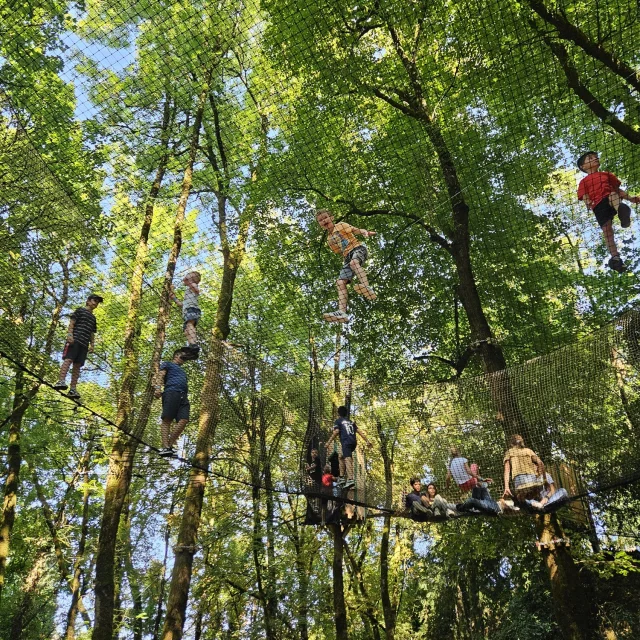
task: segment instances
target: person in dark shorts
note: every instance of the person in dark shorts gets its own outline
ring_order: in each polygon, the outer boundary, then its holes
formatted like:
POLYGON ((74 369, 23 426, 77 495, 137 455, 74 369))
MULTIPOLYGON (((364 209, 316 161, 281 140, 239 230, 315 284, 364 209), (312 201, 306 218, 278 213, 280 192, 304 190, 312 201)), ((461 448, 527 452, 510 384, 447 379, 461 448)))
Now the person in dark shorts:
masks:
POLYGON ((58 381, 53 385, 54 389, 67 390, 66 378, 69 370, 72 366, 70 386, 68 396, 77 400, 81 397, 76 389, 82 367, 85 363, 88 353, 93 353, 95 336, 97 329, 97 323, 93 312, 104 299, 98 294, 92 294, 87 298, 85 307, 79 307, 71 315, 65 345, 62 356, 63 362, 59 374, 58 381))
POLYGON ((156 398, 162 398, 161 434, 162 446, 159 455, 163 457, 175 457, 174 445, 184 430, 189 420, 190 414, 190 405, 188 397, 188 387, 187 376, 182 366, 189 357, 182 348, 174 352, 171 362, 166 361, 161 364, 157 375, 154 389, 156 398), (172 430, 173 422, 176 423, 172 430))
POLYGON ((338 310, 323 314, 325 321, 345 323, 349 319, 346 312, 348 300, 347 286, 355 276, 358 280, 358 284, 353 286, 355 291, 370 300, 375 300, 377 296, 373 289, 369 286, 367 274, 362 266, 368 258, 367 248, 355 238, 355 233, 368 237, 374 235, 374 231, 356 228, 345 222, 335 224, 332 214, 327 210, 317 210, 316 218, 319 225, 328 232, 327 241, 333 252, 342 254, 344 263, 336 282, 339 297, 338 310))
POLYGON ((360 434, 370 449, 372 445, 363 430, 358 428, 356 424, 348 419, 348 410, 344 405, 338 408, 338 417, 335 421, 332 435, 327 442, 327 449, 329 449, 336 437, 339 437, 341 445, 340 466, 340 472, 341 480, 339 484, 343 490, 354 486, 354 473, 353 454, 357 445, 357 438, 356 434, 360 434))
POLYGON ((577 195, 578 199, 584 201, 587 207, 594 212, 597 221, 603 232, 607 248, 611 255, 608 266, 618 272, 622 272, 626 269, 615 243, 612 221, 617 214, 623 228, 628 228, 631 223, 631 208, 620 200, 625 199, 636 204, 640 203, 640 196, 631 196, 620 188, 622 182, 612 173, 599 170, 600 162, 597 153, 588 150, 578 158, 577 163, 580 170, 587 174, 579 183, 577 195))

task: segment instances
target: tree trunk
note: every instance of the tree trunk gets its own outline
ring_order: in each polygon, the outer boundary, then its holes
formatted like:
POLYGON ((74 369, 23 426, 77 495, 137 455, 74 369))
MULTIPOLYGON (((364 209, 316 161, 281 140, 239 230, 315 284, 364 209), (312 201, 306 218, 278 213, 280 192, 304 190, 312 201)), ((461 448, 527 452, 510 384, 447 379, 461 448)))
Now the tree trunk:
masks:
POLYGON ((330 525, 333 535, 333 560, 332 564, 333 582, 333 592, 334 618, 336 633, 336 640, 348 640, 348 631, 346 607, 344 591, 343 564, 344 544, 342 528, 340 524, 330 525))
POLYGON ((23 596, 17 611, 12 621, 10 635, 10 640, 22 640, 25 626, 25 618, 32 608, 34 603, 34 598, 37 594, 40 583, 46 570, 46 554, 43 552, 39 552, 32 568, 24 581, 23 590, 23 596))
POLYGON ((207 362, 201 396, 201 407, 195 453, 187 487, 184 509, 179 532, 168 600, 166 617, 161 640, 180 640, 183 632, 194 557, 210 457, 210 448, 219 419, 219 396, 222 384, 225 348, 223 342, 227 339, 230 329, 229 322, 231 314, 236 276, 245 254, 251 208, 246 208, 240 220, 236 245, 231 246, 228 239, 225 213, 226 197, 223 193, 218 195, 220 217, 218 227, 222 247, 223 261, 223 271, 209 356, 207 362))
MULTIPOLYGON (((142 294, 143 277, 148 261, 148 239, 153 217, 155 200, 159 192, 168 161, 168 148, 172 118, 169 95, 167 95, 163 111, 162 134, 164 153, 160 160, 146 206, 136 254, 136 260, 130 288, 131 293, 125 333, 124 361, 125 365, 119 397, 116 423, 121 431, 117 431, 114 436, 106 483, 104 506, 96 558, 95 597, 95 620, 92 640, 111 640, 113 633, 114 600, 115 594, 115 547, 120 518, 129 487, 138 440, 129 438, 126 432, 130 429, 131 413, 135 388, 138 377, 138 352, 136 339, 139 331, 139 311, 142 294)), ((154 349, 154 361, 160 359, 168 316, 170 287, 181 246, 183 224, 187 200, 190 192, 203 109, 201 104, 200 120, 196 119, 191 137, 189 158, 184 174, 181 194, 174 223, 174 236, 161 296, 154 349)), ((147 407, 143 415, 142 409, 133 431, 138 438, 144 433, 153 394, 152 383, 154 365, 149 373, 145 395, 147 407)))
MULTIPOLYGON (((5 481, 3 507, 0 516, 0 600, 3 592, 8 557, 10 549, 10 540, 15 518, 20 469, 22 458, 20 444, 23 417, 40 387, 40 383, 35 381, 29 389, 25 390, 24 371, 18 367, 16 371, 12 409, 9 419, 9 436, 7 462, 7 477, 5 481)), ((62 311, 68 300, 69 273, 68 260, 60 262, 63 273, 63 282, 62 295, 56 302, 49 325, 42 354, 43 370, 52 350, 56 331, 59 323, 62 311)), ((24 305, 21 310, 22 317, 26 314, 24 305)))
POLYGON ((561 630, 564 640, 590 640, 598 637, 598 625, 595 621, 595 614, 592 601, 587 595, 585 585, 568 548, 563 544, 554 544, 553 539, 564 539, 564 533, 555 513, 536 516, 536 526, 540 543, 550 543, 553 548, 543 548, 541 552, 548 571, 554 610, 556 620, 561 630))
POLYGON ((65 640, 75 640, 75 627, 77 615, 81 601, 81 595, 80 591, 81 583, 82 569, 89 526, 90 488, 88 482, 88 470, 86 466, 83 471, 84 478, 83 505, 81 529, 81 533, 77 551, 72 580, 70 585, 71 589, 71 601, 67 616, 67 622, 65 636, 65 640))
POLYGON ((164 599, 164 595, 167 581, 166 576, 166 571, 171 534, 171 521, 175 510, 177 495, 177 485, 176 490, 173 492, 172 499, 168 515, 167 524, 165 528, 164 541, 164 549, 162 571, 159 591, 158 596, 158 603, 154 623, 153 634, 152 636, 153 640, 157 640, 159 634, 162 617, 162 612, 164 599))

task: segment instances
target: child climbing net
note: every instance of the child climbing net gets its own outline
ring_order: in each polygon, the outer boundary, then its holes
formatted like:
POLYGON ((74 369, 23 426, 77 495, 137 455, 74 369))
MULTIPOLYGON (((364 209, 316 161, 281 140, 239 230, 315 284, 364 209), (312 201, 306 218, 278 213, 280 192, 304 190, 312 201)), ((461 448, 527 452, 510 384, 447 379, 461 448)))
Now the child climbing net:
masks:
POLYGON ((334 223, 334 219, 330 211, 322 209, 317 211, 316 218, 319 225, 328 232, 327 241, 331 250, 343 256, 344 262, 336 283, 338 291, 338 310, 323 314, 324 319, 329 322, 338 322, 343 323, 348 321, 347 308, 348 299, 347 286, 355 276, 359 283, 353 286, 355 291, 370 300, 375 300, 377 295, 369 284, 367 274, 363 267, 368 257, 367 247, 356 239, 356 234, 366 237, 374 236, 376 232, 354 227, 345 222, 334 223))

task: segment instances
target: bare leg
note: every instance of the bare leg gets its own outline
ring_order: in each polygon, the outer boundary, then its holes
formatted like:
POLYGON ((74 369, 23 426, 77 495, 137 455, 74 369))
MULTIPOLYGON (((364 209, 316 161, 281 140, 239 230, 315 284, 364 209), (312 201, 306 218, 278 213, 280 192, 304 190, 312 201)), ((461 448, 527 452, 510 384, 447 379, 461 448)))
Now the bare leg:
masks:
POLYGON ((601 227, 604 235, 606 245, 612 257, 618 256, 619 254, 615 241, 614 236, 612 221, 609 221, 601 227))
POLYGON ((163 420, 161 423, 161 434, 162 448, 169 448, 169 433, 172 420, 163 420))
POLYGON ((347 284, 345 280, 338 279, 336 282, 338 293, 338 307, 340 312, 346 313, 347 307, 348 297, 347 288, 347 284))
POLYGON ((188 321, 186 325, 184 333, 187 340, 188 344, 192 345, 197 343, 196 325, 194 321, 188 321))
POLYGON ((350 261, 349 265, 358 279, 359 283, 365 286, 369 287, 368 278, 366 272, 358 260, 354 259, 350 261))
POLYGON ((341 456, 339 456, 339 474, 342 479, 345 475, 345 460, 346 459, 341 456))
POLYGON ((69 369, 73 363, 71 359, 65 359, 62 364, 60 369, 59 376, 59 381, 61 382, 65 382, 69 369))
POLYGON ((75 389, 79 379, 82 366, 78 363, 74 363, 73 366, 71 375, 70 388, 75 389))
POLYGON ((172 430, 169 436, 168 442, 171 447, 175 444, 180 436, 183 432, 189 420, 184 419, 177 422, 175 429, 172 430))

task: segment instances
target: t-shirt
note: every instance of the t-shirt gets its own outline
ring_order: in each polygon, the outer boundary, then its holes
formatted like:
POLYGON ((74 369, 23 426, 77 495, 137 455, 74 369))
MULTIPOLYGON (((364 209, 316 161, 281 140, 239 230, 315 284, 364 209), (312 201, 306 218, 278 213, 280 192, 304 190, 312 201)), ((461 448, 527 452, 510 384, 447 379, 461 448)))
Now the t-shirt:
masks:
POLYGON ((536 455, 532 450, 528 448, 513 447, 505 453, 503 464, 510 460, 511 468, 511 474, 512 478, 524 474, 537 475, 537 467, 533 462, 531 457, 536 455))
POLYGON ((473 477, 465 471, 465 464, 469 461, 465 458, 459 456, 451 459, 448 465, 448 469, 456 483, 460 485, 464 484, 473 477))
POLYGON ((95 316, 89 311, 86 308, 80 307, 73 312, 70 317, 75 321, 73 329, 73 335, 74 341, 81 345, 86 346, 90 345, 91 335, 97 331, 97 324, 95 316))
POLYGON ((355 447, 356 443, 356 439, 357 427, 355 423, 345 418, 339 417, 334 423, 334 430, 338 430, 342 447, 355 447))
POLYGON ((175 391, 184 393, 188 393, 188 385, 186 372, 178 365, 173 362, 163 362, 160 366, 160 370, 166 370, 164 391, 175 391))
POLYGON ((405 496, 405 505, 407 509, 411 509, 413 503, 416 502, 421 503, 421 497, 420 493, 415 491, 415 490, 405 496))
POLYGON ((592 209, 606 197, 612 193, 617 191, 621 185, 620 181, 613 173, 602 171, 596 171, 583 178, 580 182, 578 188, 577 196, 579 200, 583 200, 584 196, 588 195, 590 208, 592 209))
POLYGON ((309 468, 307 473, 314 482, 320 483, 322 475, 321 462, 319 457, 314 458, 316 459, 311 459, 309 463, 309 468))
POLYGON ((322 485, 326 487, 331 487, 333 483, 335 477, 331 474, 323 474, 322 477, 322 485))
POLYGON ((190 308, 199 308, 198 300, 199 294, 192 291, 190 287, 186 286, 185 293, 183 301, 183 312, 190 308))
POLYGON ((328 243, 333 252, 340 253, 345 256, 353 249, 361 244, 356 238, 352 231, 353 227, 347 223, 341 222, 335 225, 328 237, 328 243))

